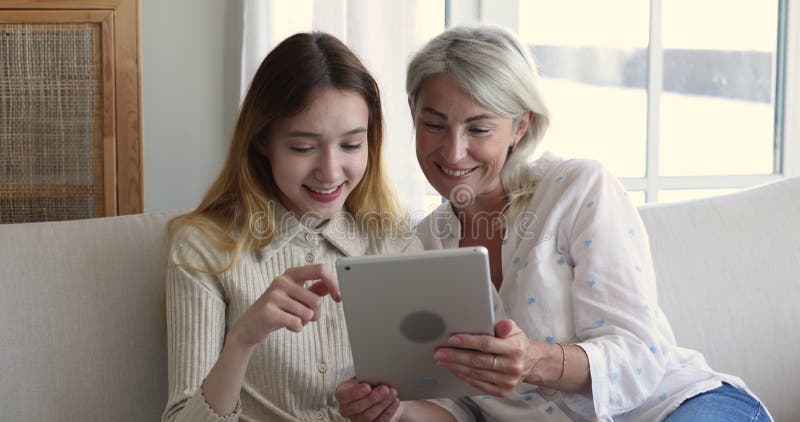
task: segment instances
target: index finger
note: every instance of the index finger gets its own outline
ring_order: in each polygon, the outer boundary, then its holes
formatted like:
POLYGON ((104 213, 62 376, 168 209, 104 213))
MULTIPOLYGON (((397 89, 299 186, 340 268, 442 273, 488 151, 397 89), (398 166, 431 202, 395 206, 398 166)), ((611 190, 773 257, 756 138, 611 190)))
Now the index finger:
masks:
MULTIPOLYGON (((284 275, 302 286, 308 280, 320 280, 327 288, 327 292, 329 292, 334 300, 341 301, 341 294, 337 278, 325 264, 315 264, 291 268, 285 271, 284 275)), ((312 291, 316 294, 325 296, 326 292, 317 288, 312 291)))
POLYGON ((504 344, 507 339, 499 339, 493 336, 486 335, 454 334, 448 340, 448 344, 453 347, 460 349, 470 349, 488 353, 502 354, 508 351, 509 347, 504 344))

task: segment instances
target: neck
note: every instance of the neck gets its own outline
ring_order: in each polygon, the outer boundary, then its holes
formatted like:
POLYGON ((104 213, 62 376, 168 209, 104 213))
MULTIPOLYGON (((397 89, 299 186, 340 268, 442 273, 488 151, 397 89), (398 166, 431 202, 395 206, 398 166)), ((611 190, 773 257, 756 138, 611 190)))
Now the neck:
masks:
POLYGON ((492 191, 476 196, 473 202, 467 206, 455 209, 462 226, 469 225, 477 218, 483 218, 490 217, 495 218, 499 217, 503 214, 508 203, 507 195, 501 184, 498 184, 498 187, 492 191))

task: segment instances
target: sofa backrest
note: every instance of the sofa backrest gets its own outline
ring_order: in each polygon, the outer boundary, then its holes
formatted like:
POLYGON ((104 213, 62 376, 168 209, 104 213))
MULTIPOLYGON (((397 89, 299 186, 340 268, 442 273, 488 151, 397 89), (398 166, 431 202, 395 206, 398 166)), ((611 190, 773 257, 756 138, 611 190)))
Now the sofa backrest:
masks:
POLYGON ((678 345, 700 350, 714 369, 740 376, 752 391, 761 398, 777 421, 797 420, 800 411, 800 315, 800 178, 792 178, 729 195, 681 203, 647 206, 639 210, 648 231, 658 284, 659 302, 674 330, 678 345))
POLYGON ((163 237, 166 221, 174 214, 151 214, 64 222, 0 225, 0 378, 0 420, 59 421, 159 421, 167 398, 166 337, 164 308, 163 237))

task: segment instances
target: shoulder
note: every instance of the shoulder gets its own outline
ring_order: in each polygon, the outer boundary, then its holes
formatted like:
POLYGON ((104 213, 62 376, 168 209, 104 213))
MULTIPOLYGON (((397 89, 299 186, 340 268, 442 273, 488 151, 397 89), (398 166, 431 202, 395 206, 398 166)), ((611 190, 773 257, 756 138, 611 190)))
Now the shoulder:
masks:
POLYGON ((347 211, 339 213, 321 228, 321 235, 347 256, 356 256, 380 254, 393 254, 416 250, 420 244, 419 240, 406 223, 394 217, 381 220, 382 226, 375 224, 374 215, 354 216, 347 211))
POLYGON ((414 230, 426 250, 444 248, 444 240, 452 233, 460 231, 458 220, 453 213, 449 202, 444 202, 438 207, 424 218, 416 225, 414 230))
POLYGON ((325 236, 331 241, 338 246, 340 250, 349 256, 356 256, 382 254, 398 254, 422 250, 422 243, 413 230, 398 224, 381 230, 369 229, 360 229, 352 231, 348 236, 346 240, 340 239, 335 239, 330 236, 325 236))
POLYGON ((588 227, 604 226, 604 230, 620 224, 626 225, 637 224, 633 221, 638 219, 638 212, 631 202, 623 185, 605 166, 596 160, 586 159, 573 159, 566 161, 556 169, 548 179, 546 190, 550 190, 550 199, 554 215, 560 219, 571 232, 584 230, 588 227))
POLYGON ((539 158, 534 161, 527 164, 525 176, 537 183, 543 180, 554 170, 569 160, 553 153, 545 150, 539 158))
POLYGON ((573 159, 563 158, 546 150, 536 161, 528 163, 517 171, 513 178, 507 182, 512 198, 519 199, 531 206, 547 197, 556 200, 563 192, 590 185, 603 177, 613 179, 600 162, 589 159, 573 159))
POLYGON ((563 195, 574 195, 583 196, 590 194, 611 190, 623 190, 619 181, 601 162, 590 159, 566 159, 556 166, 539 182, 539 188, 546 190, 554 190, 559 192, 563 195))
POLYGON ((178 220, 170 224, 167 243, 168 253, 168 263, 183 266, 187 266, 208 271, 213 271, 223 268, 224 261, 227 254, 222 249, 220 240, 226 237, 220 229, 212 223, 207 221, 197 221, 189 222, 185 220, 178 220))
POLYGON ((418 252, 423 250, 423 245, 421 240, 412 232, 405 232, 398 235, 391 235, 383 239, 383 248, 385 252, 389 254, 404 253, 418 252))
POLYGON ((602 163, 596 160, 583 158, 566 159, 556 167, 554 173, 556 181, 560 175, 564 177, 566 182, 582 181, 585 182, 587 181, 610 176, 610 173, 602 163))
POLYGON ((537 182, 534 193, 524 208, 527 218, 567 222, 572 221, 582 215, 595 215, 601 204, 605 213, 613 218, 614 214, 622 209, 631 207, 630 202, 620 181, 600 162, 592 159, 564 159, 550 166, 537 182))

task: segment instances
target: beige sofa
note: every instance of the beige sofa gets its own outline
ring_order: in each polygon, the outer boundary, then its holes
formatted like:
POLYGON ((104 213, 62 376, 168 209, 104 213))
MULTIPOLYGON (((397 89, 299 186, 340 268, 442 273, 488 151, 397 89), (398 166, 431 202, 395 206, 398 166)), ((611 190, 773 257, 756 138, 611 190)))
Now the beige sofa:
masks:
MULTIPOLYGON (((158 421, 167 396, 163 271, 163 232, 166 221, 174 212, 69 222, 0 225, 0 421, 158 421)), ((789 179, 732 195, 684 203, 643 207, 640 211, 649 231, 659 284, 660 302, 672 323, 679 343, 703 351, 714 368, 740 375, 766 403, 777 421, 800 420, 800 221, 800 179, 789 179)))

